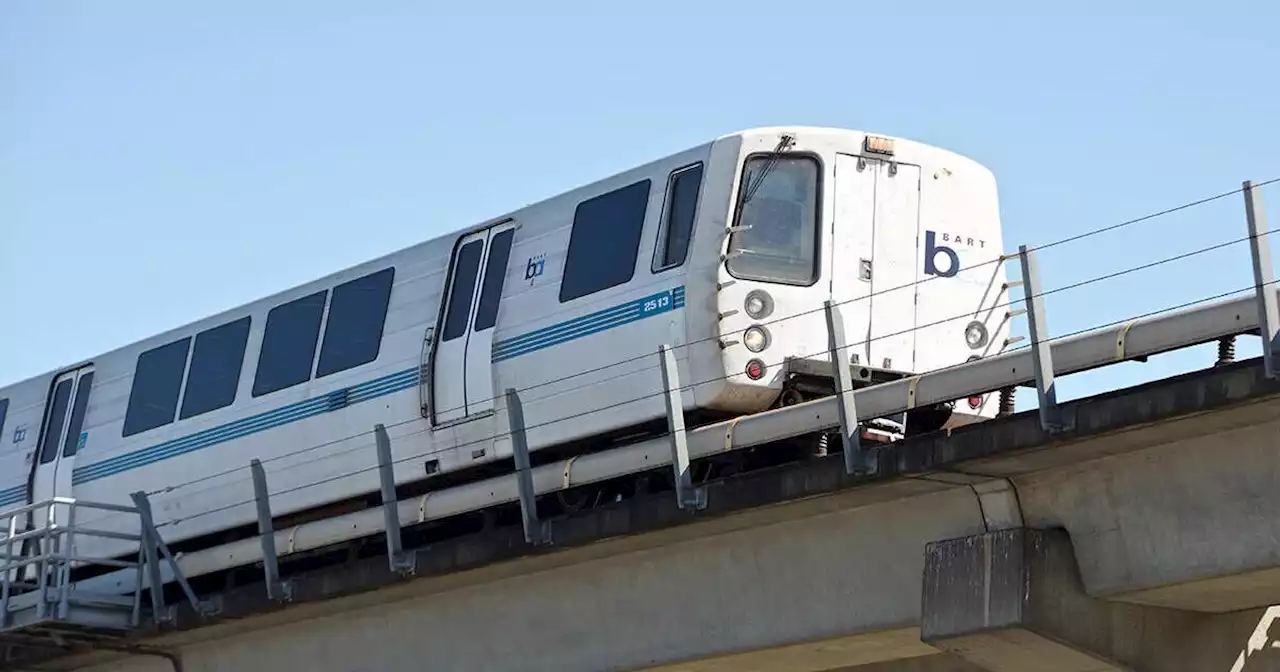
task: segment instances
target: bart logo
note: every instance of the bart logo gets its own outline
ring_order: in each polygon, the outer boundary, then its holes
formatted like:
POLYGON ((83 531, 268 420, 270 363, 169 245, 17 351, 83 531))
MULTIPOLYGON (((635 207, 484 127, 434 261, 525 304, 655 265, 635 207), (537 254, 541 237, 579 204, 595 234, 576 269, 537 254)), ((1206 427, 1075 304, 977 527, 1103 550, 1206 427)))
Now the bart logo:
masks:
POLYGON ((959 270, 960 260, 955 250, 949 246, 937 244, 936 240, 937 234, 933 231, 926 231, 924 261, 924 271, 926 275, 945 277, 953 277, 959 270), (941 253, 949 259, 944 271, 937 266, 937 257, 941 253))
POLYGON ((530 285, 533 285, 535 279, 544 273, 545 255, 538 255, 527 260, 525 280, 529 281, 530 285))

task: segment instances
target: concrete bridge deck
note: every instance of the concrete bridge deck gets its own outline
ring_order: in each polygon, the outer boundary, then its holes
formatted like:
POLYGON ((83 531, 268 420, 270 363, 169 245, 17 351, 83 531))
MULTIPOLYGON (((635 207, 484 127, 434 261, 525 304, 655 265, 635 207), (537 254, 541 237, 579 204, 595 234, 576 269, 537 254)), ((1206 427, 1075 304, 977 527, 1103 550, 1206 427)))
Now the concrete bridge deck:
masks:
POLYGON ((583 670, 746 671, 1193 670, 1232 672, 1278 669, 1263 623, 1260 652, 1241 657, 1269 605, 1280 603, 1280 386, 1266 379, 1257 359, 1063 404, 1075 427, 1064 435, 1047 436, 1033 412, 894 444, 880 453, 880 474, 871 479, 846 475, 840 455, 711 483, 705 510, 681 511, 669 492, 550 521, 554 544, 532 549, 518 525, 414 550, 416 574, 406 578, 391 572, 383 556, 290 578, 290 603, 271 602, 262 586, 245 586, 214 597, 220 611, 212 620, 181 609, 174 630, 127 653, 91 653, 44 663, 39 669, 235 671, 270 670, 583 670))

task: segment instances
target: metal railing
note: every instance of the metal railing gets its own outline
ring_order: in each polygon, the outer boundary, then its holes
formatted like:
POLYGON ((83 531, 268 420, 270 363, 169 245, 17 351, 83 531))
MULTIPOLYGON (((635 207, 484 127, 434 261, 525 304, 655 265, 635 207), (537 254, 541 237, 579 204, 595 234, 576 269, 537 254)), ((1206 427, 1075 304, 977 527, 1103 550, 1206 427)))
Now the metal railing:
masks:
POLYGON ((175 559, 155 528, 148 499, 143 492, 132 494, 133 506, 90 501, 66 497, 52 497, 0 513, 0 542, 4 546, 0 558, 0 633, 21 626, 15 615, 33 609, 35 623, 53 620, 73 622, 72 605, 78 602, 106 603, 122 610, 125 605, 118 596, 85 594, 77 597, 72 577, 72 568, 96 566, 136 570, 136 580, 126 624, 131 629, 142 625, 142 591, 150 588, 152 618, 158 622, 166 619, 159 562, 161 554, 170 565, 188 600, 199 610, 199 605, 191 588, 179 570, 175 559), (82 537, 119 540, 137 543, 137 560, 82 556, 77 553, 76 540, 82 537), (82 526, 76 523, 77 511, 87 509, 137 515, 138 522, 136 534, 82 526))

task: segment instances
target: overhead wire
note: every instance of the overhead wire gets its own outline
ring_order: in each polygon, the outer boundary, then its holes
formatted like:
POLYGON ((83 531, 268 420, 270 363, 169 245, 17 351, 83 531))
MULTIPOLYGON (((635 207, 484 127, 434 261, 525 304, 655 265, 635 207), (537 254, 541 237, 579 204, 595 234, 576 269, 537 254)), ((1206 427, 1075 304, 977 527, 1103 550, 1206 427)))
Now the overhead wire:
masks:
MULTIPOLYGON (((1021 299, 992 306, 991 310, 1010 307, 1034 298, 1046 296, 1101 282, 1203 254, 1249 240, 1253 236, 1245 236, 1098 276, 1027 296, 1021 299)), ((523 427, 524 432, 624 406, 667 394, 665 389, 660 391, 523 427)), ((1115 322, 1092 326, 1082 330, 1047 339, 1043 342, 1053 342, 1097 329, 1210 301, 1254 288, 1251 284, 1246 288, 1217 295, 1115 322)), ((413 454, 393 460, 393 465, 475 445, 490 444, 494 441, 512 436, 511 430, 478 439, 413 454)), ((328 483, 378 469, 379 465, 367 467, 274 492, 277 496, 328 483)), ((967 317, 971 313, 965 313, 908 329, 870 338, 842 346, 848 348, 904 334, 967 317)), ((220 512, 253 503, 253 498, 202 512, 163 524, 172 524, 220 512)), ((745 371, 681 385, 676 389, 683 391, 702 385, 745 375, 745 371)), ((925 372, 919 375, 932 375, 968 364, 968 362, 959 362, 925 372)), ((422 429, 398 437, 399 441, 431 430, 422 429)), ((1002 351, 1001 354, 1018 351, 1033 346, 1029 344, 1002 351)), ((824 350, 805 356, 811 357, 829 353, 824 350)), ((1277 231, 1272 229, 1258 235, 1265 236, 1277 231)), ((367 430, 356 437, 371 433, 367 430)), ((663 438, 664 433, 651 438, 663 438)), ((768 366, 782 365, 781 361, 768 366)))
MULTIPOLYGON (((1209 296, 1141 314, 1137 316, 1100 324, 1066 334, 1045 339, 1042 343, 1052 343, 1103 328, 1175 311, 1221 299, 1233 295, 1257 290, 1257 286, 1252 284, 1242 288, 1209 296)), ((257 498, 241 501, 196 513, 190 516, 156 524, 157 528, 173 525, 255 503, 257 498)), ((375 466, 276 491, 270 495, 279 496, 322 485, 381 467, 375 466)), ((968 362, 945 366, 928 372, 924 375, 931 375, 963 366, 968 362)), ((668 437, 671 433, 665 432, 648 438, 645 440, 660 440, 668 437)), ((1009 350, 1013 352, 1033 347, 1032 343, 1009 350)), ((421 454, 393 461, 397 463, 410 459, 417 459, 421 454)), ((409 435, 416 434, 429 430, 420 430, 409 435)), ((1275 284, 1274 280, 1265 284, 1275 284)))
MULTIPOLYGON (((1202 205, 1243 192, 1245 187, 1241 187, 1191 201, 1138 217, 1107 225, 1035 246, 1030 247, 1029 251, 1043 250, 1122 228, 1202 205)), ((589 369, 568 374, 520 388, 523 393, 634 362, 654 357, 656 353, 645 353, 589 369)), ((308 446, 286 453, 262 459, 262 463, 277 461, 362 437, 371 434, 372 430, 364 430, 358 433, 308 446)), ((926 278, 832 303, 838 306, 871 299, 876 296, 914 287, 939 279, 939 275, 926 278)), ((153 490, 147 494, 161 494, 248 469, 246 464, 176 484, 153 490)), ((826 308, 820 307, 758 322, 762 326, 774 325, 787 320, 823 312, 826 308)), ((1018 256, 1015 254, 1003 254, 995 258, 958 269, 956 274, 1000 263, 1018 256)), ((1246 237, 1130 270, 1140 270, 1240 242, 1246 237)), ((716 336, 704 337, 671 346, 672 351, 711 341, 720 341, 727 334, 717 334, 716 336)), ((625 373, 565 390, 564 393, 604 383, 629 374, 625 373)), ((926 325, 917 325, 914 329, 881 336, 885 338, 962 318, 962 315, 926 325)), ((388 430, 404 425, 420 422, 421 416, 385 425, 388 430)), ((1257 189, 1280 181, 1280 176, 1251 185, 1257 189)), ((334 456, 361 449, 363 445, 337 452, 334 456)), ((463 410, 465 406, 436 411, 443 412, 463 410)), ((501 399, 502 395, 496 395, 485 400, 491 402, 501 399)), ((1103 280, 1126 273, 1122 272, 1106 276, 1103 280)), ((705 384, 718 381, 714 379, 694 384, 705 384)), ((494 440, 502 437, 496 434, 493 438, 481 441, 494 440)), ((869 340, 849 346, 865 344, 869 340)), ((1002 306, 992 306, 991 311, 1002 306)), ((732 374, 724 379, 741 374, 732 374)), ((441 450, 452 450, 455 446, 441 450)))

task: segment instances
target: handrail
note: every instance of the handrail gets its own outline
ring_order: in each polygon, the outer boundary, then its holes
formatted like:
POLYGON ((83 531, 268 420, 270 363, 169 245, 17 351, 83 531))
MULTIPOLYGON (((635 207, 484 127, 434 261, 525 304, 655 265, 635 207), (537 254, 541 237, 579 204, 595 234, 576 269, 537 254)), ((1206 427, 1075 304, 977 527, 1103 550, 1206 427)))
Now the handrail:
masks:
POLYGON ((74 584, 71 578, 72 565, 133 569, 138 573, 129 620, 130 627, 139 627, 142 614, 141 592, 150 588, 152 603, 152 618, 157 621, 165 618, 160 566, 162 557, 182 585, 187 598, 198 611, 204 611, 181 573, 172 554, 155 528, 145 492, 132 493, 133 506, 56 496, 23 505, 0 513, 0 585, 0 633, 9 628, 15 611, 32 607, 30 598, 15 603, 14 598, 24 594, 33 596, 37 620, 49 618, 68 619, 74 584), (137 516, 138 532, 134 534, 75 525, 76 510, 83 508, 130 513, 137 516), (136 560, 77 555, 75 551, 76 536, 117 539, 138 542, 136 560), (23 520, 23 532, 18 532, 19 517, 42 510, 49 511, 44 517, 37 513, 32 528, 23 520), (66 507, 65 521, 59 524, 58 507, 66 507), (54 614, 48 613, 51 605, 57 610, 54 614), (30 550, 28 542, 33 541, 35 548, 30 550))

